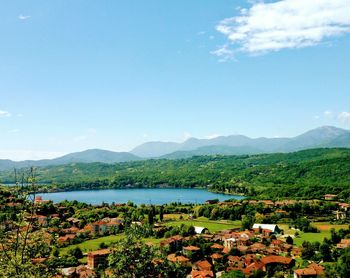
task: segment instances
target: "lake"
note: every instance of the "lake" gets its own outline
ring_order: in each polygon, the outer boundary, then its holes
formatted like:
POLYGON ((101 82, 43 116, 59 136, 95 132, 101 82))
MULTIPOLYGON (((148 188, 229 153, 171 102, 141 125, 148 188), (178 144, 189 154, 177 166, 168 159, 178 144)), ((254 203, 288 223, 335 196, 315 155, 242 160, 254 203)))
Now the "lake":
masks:
POLYGON ((170 188, 162 189, 156 188, 158 189, 117 189, 95 190, 61 192, 49 193, 43 193, 37 194, 43 197, 43 199, 51 200, 55 203, 65 200, 77 200, 77 201, 95 205, 100 204, 103 202, 108 203, 124 203, 131 201, 136 204, 164 204, 173 202, 192 203, 198 204, 203 203, 207 200, 218 199, 222 201, 234 198, 238 200, 245 198, 243 196, 219 194, 210 192, 204 189, 196 189, 170 188))

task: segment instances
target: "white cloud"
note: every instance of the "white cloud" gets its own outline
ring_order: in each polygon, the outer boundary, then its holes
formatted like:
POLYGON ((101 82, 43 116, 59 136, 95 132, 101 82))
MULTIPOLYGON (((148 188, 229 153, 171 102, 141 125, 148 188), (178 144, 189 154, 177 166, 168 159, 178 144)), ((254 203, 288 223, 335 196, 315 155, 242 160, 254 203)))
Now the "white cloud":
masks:
POLYGON ((11 117, 11 113, 10 113, 7 111, 0 110, 0 117, 11 117))
POLYGON ((16 133, 20 132, 20 129, 11 129, 13 130, 9 130, 8 133, 16 133))
POLYGON ((22 20, 26 20, 32 17, 28 15, 22 15, 22 14, 18 16, 18 19, 22 20))
POLYGON ((350 112, 341 112, 338 116, 339 121, 345 124, 350 123, 350 112))
MULTIPOLYGON (((271 3, 258 2, 254 4, 248 9, 240 8, 238 16, 224 19, 217 25, 216 29, 227 37, 229 46, 236 51, 252 54, 259 54, 286 49, 291 49, 307 47, 316 45, 328 38, 345 34, 350 32, 350 0, 318 0, 314 1, 306 0, 283 0, 271 3)), ((222 58, 227 50, 227 46, 212 52, 212 53, 222 58)), ((229 59, 232 55, 228 51, 229 59)))

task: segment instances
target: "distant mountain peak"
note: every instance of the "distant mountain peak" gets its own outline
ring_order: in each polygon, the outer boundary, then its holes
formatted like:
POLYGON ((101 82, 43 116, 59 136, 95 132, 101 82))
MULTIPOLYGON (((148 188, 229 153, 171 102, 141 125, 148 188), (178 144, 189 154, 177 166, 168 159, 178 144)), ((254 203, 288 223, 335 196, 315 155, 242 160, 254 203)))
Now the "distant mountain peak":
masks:
POLYGON ((313 134, 313 135, 318 136, 328 137, 337 136, 349 133, 349 131, 347 130, 332 126, 329 126, 325 125, 327 126, 322 126, 315 129, 313 129, 304 133, 297 137, 313 134))

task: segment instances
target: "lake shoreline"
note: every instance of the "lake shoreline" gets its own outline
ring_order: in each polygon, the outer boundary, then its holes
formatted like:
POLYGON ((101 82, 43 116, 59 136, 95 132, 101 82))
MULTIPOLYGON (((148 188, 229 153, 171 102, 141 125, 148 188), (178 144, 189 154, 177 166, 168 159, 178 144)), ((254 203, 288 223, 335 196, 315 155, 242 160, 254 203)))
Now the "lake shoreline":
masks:
POLYGON ((53 192, 44 193, 44 192, 36 193, 36 195, 41 195, 43 199, 51 200, 54 202, 59 202, 65 200, 73 201, 76 200, 82 202, 93 204, 112 203, 125 203, 129 201, 133 202, 136 204, 156 204, 154 205, 165 204, 175 202, 198 204, 202 204, 209 200, 217 199, 221 201, 232 199, 240 200, 246 198, 243 196, 210 192, 205 188, 124 188, 126 189, 119 188, 117 189, 96 189, 53 192))
MULTIPOLYGON (((238 192, 236 193, 221 192, 217 190, 211 190, 210 187, 201 186, 191 187, 187 187, 165 186, 155 186, 151 187, 137 186, 121 187, 115 188, 111 187, 89 188, 78 188, 74 189, 61 187, 55 187, 50 190, 46 187, 43 191, 40 187, 41 186, 47 186, 47 184, 43 184, 38 186, 38 191, 37 189, 36 194, 49 193, 68 192, 81 191, 102 190, 118 190, 131 189, 129 190, 136 189, 200 189, 217 194, 222 194, 230 196, 241 196, 246 198, 248 197, 243 194, 238 192)), ((5 186, 16 186, 12 184, 11 185, 7 184, 6 184, 2 184, 5 186)))

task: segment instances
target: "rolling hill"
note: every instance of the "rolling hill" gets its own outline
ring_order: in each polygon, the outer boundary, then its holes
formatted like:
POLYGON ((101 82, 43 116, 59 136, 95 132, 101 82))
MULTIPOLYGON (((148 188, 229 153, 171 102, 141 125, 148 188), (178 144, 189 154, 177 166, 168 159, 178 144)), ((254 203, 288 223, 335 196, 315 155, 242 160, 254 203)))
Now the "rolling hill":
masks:
MULTIPOLYGON (((111 164, 101 163, 74 163, 63 165, 41 167, 36 169, 36 175, 42 191, 55 191, 142 187, 146 188, 163 187, 201 187, 214 191, 230 193, 238 193, 250 196, 257 196, 267 198, 283 198, 287 197, 312 198, 321 198, 326 193, 337 194, 346 199, 350 197, 350 149, 344 148, 339 149, 335 148, 329 149, 321 148, 288 153, 230 156, 195 156, 190 158, 173 160, 167 159, 154 159, 111 164)), ((6 183, 14 183, 14 171, 2 171, 0 175, 0 181, 6 183)))
POLYGON ((43 167, 51 165, 61 165, 73 163, 90 163, 94 162, 109 163, 115 163, 139 160, 142 159, 130 153, 126 152, 114 152, 105 150, 95 149, 91 149, 81 152, 71 153, 61 157, 53 159, 38 160, 34 161, 35 160, 19 161, 19 162, 8 160, 0 160, 0 170, 11 170, 15 168, 33 167, 43 167))

